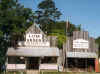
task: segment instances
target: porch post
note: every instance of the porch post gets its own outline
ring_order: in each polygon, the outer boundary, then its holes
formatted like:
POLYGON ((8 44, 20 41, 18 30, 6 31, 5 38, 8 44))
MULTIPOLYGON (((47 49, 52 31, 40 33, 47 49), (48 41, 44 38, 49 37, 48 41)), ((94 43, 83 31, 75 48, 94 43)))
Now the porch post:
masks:
POLYGON ((40 73, 40 68, 41 60, 42 60, 40 56, 39 61, 39 71, 40 73))
POLYGON ((5 69, 6 67, 5 72, 7 72, 7 68, 8 62, 8 56, 5 63, 5 69))
POLYGON ((27 58, 25 58, 25 59, 26 71, 27 69, 27 58))

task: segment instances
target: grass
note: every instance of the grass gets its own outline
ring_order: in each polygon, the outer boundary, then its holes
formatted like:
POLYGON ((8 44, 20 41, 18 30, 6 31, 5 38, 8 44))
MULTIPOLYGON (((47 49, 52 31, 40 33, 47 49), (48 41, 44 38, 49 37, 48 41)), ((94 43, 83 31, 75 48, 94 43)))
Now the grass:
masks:
MULTIPOLYGON (((66 72, 40 72, 40 74, 66 74, 66 72)), ((68 74, 68 73, 67 72, 67 74, 68 74)))
MULTIPOLYGON (((100 73, 90 72, 64 72, 52 71, 41 71, 40 74, 100 74, 100 73)), ((14 72, 17 74, 26 74, 26 72, 22 71, 24 73, 21 73, 21 71, 10 71, 5 74, 14 74, 14 72)), ((0 74, 4 74, 5 73, 0 73, 0 74)))
POLYGON ((40 72, 40 74, 96 74, 98 73, 92 72, 40 72))
POLYGON ((25 74, 27 73, 22 71, 24 73, 22 73, 18 71, 9 71, 10 72, 5 73, 8 74, 14 74, 14 73, 15 72, 15 74, 25 74))

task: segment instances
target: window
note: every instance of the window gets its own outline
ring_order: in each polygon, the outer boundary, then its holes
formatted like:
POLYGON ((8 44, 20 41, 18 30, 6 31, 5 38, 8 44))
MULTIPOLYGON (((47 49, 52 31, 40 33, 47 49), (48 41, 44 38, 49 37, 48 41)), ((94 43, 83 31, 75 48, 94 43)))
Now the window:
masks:
POLYGON ((21 59, 20 57, 8 57, 8 64, 25 64, 25 59, 21 59))

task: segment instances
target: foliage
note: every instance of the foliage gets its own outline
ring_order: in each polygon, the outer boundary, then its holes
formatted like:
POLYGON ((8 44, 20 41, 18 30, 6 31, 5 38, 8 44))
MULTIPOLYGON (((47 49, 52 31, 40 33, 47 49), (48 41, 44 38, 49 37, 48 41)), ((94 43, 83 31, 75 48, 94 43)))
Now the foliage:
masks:
POLYGON ((63 47, 63 43, 67 42, 66 41, 65 29, 66 27, 65 28, 66 23, 63 21, 58 21, 60 22, 55 22, 55 25, 51 25, 51 27, 52 27, 50 32, 49 35, 56 36, 58 37, 57 45, 61 50, 63 47))
POLYGON ((58 45, 58 46, 60 49, 63 48, 63 43, 67 42, 66 41, 66 36, 62 35, 59 35, 58 38, 58 43, 57 41, 58 45))
POLYGON ((81 25, 80 23, 77 27, 77 30, 80 31, 81 31, 81 25))
POLYGON ((17 0, 0 0, 0 67, 1 67, 3 63, 4 65, 5 57, 7 56, 5 56, 8 46, 8 41, 10 46, 11 42, 12 44, 16 44, 15 43, 18 39, 18 38, 22 36, 24 32, 29 26, 30 25, 31 25, 30 23, 34 22, 32 21, 33 17, 33 13, 31 9, 27 8, 23 8, 25 7, 23 6, 19 3, 18 2, 17 0))
POLYGON ((73 33, 73 31, 77 30, 80 31, 81 30, 81 25, 75 26, 75 25, 69 22, 67 23, 70 25, 68 27, 66 27, 66 22, 65 21, 57 21, 57 22, 55 22, 55 24, 53 25, 51 24, 51 30, 50 32, 49 35, 55 35, 55 36, 58 36, 58 42, 57 42, 58 43, 58 46, 59 48, 63 48, 63 43, 65 43, 66 42, 66 38, 67 36, 72 36, 73 33), (68 30, 66 31, 66 29, 68 30), (67 33, 66 33, 67 32, 67 33))
POLYGON ((6 38, 0 37, 0 71, 2 70, 1 67, 4 65, 6 57, 6 50, 7 52, 8 42, 4 39, 6 38))
POLYGON ((59 21, 55 22, 54 26, 52 23, 51 25, 51 29, 50 33, 58 33, 63 35, 67 34, 65 33, 66 31, 66 22, 62 21, 59 21))
POLYGON ((67 30, 67 34, 68 36, 72 36, 73 35, 73 31, 80 31, 81 29, 81 24, 76 26, 77 25, 70 23, 72 22, 67 22, 67 27, 66 25, 67 30))
POLYGON ((98 51, 99 55, 100 58, 100 37, 96 38, 96 43, 98 44, 99 52, 98 51))
POLYGON ((53 0, 43 0, 42 2, 38 4, 38 10, 36 12, 37 19, 37 23, 41 24, 40 25, 40 28, 46 33, 47 31, 47 35, 48 33, 51 29, 51 24, 55 24, 54 23, 58 18, 59 20, 59 18, 61 14, 61 12, 57 9, 53 0))
POLYGON ((57 44, 58 48, 62 49, 63 47, 63 43, 67 42, 66 41, 66 36, 62 34, 59 34, 59 31, 58 33, 54 33, 48 34, 52 36, 57 36, 57 44))
POLYGON ((66 25, 66 22, 64 21, 57 21, 57 23, 56 21, 54 25, 51 24, 51 31, 49 32, 54 33, 59 33, 65 35, 72 36, 73 31, 77 31, 75 30, 80 31, 81 29, 81 25, 75 26, 77 25, 70 23, 72 22, 68 22, 69 24, 68 28, 66 25), (65 33, 67 32, 67 34, 65 33), (66 30, 67 28, 67 31, 66 30))
POLYGON ((1 16, 0 17, 0 21, 1 19, 0 24, 0 31, 1 29, 4 34, 7 33, 5 34, 10 34, 10 35, 14 33, 19 33, 24 32, 24 31, 26 27, 26 25, 24 25, 28 22, 26 21, 30 19, 30 14, 33 12, 29 9, 27 8, 23 8, 25 7, 21 5, 17 2, 15 1, 17 0, 1 0, 0 7, 0 15, 3 15, 1 16))

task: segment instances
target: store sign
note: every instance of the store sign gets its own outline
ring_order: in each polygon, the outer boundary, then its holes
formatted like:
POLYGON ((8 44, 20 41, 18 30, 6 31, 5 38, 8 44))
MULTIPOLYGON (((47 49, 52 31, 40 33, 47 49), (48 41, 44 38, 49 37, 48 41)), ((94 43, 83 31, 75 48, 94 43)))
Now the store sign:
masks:
POLYGON ((15 66, 16 68, 15 64, 7 64, 7 69, 16 69, 15 66))
POLYGON ((26 65, 24 64, 7 64, 7 69, 26 69, 26 65))
POLYGON ((46 70, 58 70, 58 68, 57 64, 40 64, 39 69, 46 70))
POLYGON ((24 64, 17 64, 16 67, 16 69, 26 69, 26 65, 24 64))
POLYGON ((73 40, 73 48, 76 48, 79 49, 77 48, 81 49, 79 48, 88 49, 89 47, 89 42, 87 40, 81 39, 75 39, 77 40, 73 40))

